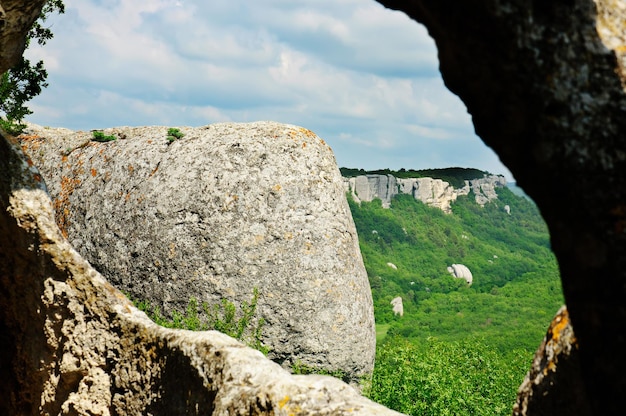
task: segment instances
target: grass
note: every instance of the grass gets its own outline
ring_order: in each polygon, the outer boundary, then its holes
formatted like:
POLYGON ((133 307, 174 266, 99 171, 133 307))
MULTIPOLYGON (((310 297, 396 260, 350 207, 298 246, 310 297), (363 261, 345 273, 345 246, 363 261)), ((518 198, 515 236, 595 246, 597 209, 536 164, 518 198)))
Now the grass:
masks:
POLYGON ((144 312, 157 324, 168 328, 194 330, 192 331, 216 330, 226 334, 267 355, 269 348, 262 343, 262 330, 265 323, 264 319, 256 317, 256 311, 258 300, 258 291, 255 287, 251 302, 242 302, 238 312, 235 304, 225 299, 219 304, 210 306, 206 303, 199 305, 195 297, 189 300, 185 313, 174 311, 170 318, 162 315, 159 307, 151 305, 148 301, 137 301, 128 296, 136 307, 144 312))
POLYGON ((391 324, 377 324, 375 325, 376 329, 376 340, 377 344, 381 343, 386 336, 391 324))

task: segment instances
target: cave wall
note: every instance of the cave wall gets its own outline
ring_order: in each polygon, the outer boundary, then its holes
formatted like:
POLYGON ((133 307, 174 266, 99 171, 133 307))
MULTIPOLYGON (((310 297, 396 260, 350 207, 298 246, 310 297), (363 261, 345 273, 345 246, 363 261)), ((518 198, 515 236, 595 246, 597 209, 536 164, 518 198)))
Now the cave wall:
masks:
POLYGON ((567 0, 549 1, 515 0, 472 0, 461 2, 446 0, 378 0, 385 6, 402 11, 425 25, 438 47, 440 69, 447 87, 463 100, 472 116, 476 132, 498 155, 524 189, 537 203, 549 227, 552 245, 560 266, 563 288, 579 350, 583 385, 572 386, 571 395, 586 394, 595 414, 622 414, 620 395, 626 388, 626 360, 622 357, 626 347, 626 130, 625 59, 626 8, 621 0, 567 0))
MULTIPOLYGON (((563 288, 576 335, 575 339, 581 374, 580 382, 557 395, 562 402, 581 393, 595 414, 622 414, 621 393, 626 390, 626 256, 626 119, 624 26, 626 9, 620 0, 560 0, 549 2, 525 0, 470 0, 463 2, 444 0, 379 0, 384 6, 405 11, 409 16, 425 24, 438 46, 441 70, 446 85, 466 103, 479 136, 496 151, 528 194, 537 202, 550 229, 554 250, 561 268, 563 288)), ((37 176, 9 139, 1 139, 0 164, 3 173, 0 184, 0 282, 2 290, 0 322, 2 413, 36 414, 46 382, 60 383, 59 395, 74 407, 79 401, 69 387, 83 388, 84 397, 102 397, 88 392, 100 372, 89 372, 74 358, 82 353, 93 358, 98 346, 84 345, 84 349, 59 350, 59 344, 47 344, 46 334, 60 334, 59 340, 71 341, 73 332, 63 325, 64 308, 74 305, 71 314, 91 317, 86 322, 114 323, 133 322, 127 332, 112 329, 111 336, 139 349, 121 348, 120 352, 136 352, 135 358, 149 368, 147 357, 158 362, 167 350, 174 358, 163 368, 175 376, 159 386, 170 386, 177 378, 188 377, 187 396, 151 395, 152 389, 125 379, 127 361, 122 360, 119 383, 129 382, 139 397, 162 397, 150 403, 193 405, 190 409, 211 408, 216 402, 213 378, 199 376, 199 368, 222 368, 213 375, 227 374, 219 364, 211 364, 211 355, 188 353, 221 338, 217 335, 190 336, 155 328, 114 293, 63 241, 53 223, 52 213, 37 176), (136 333, 147 333, 154 341, 136 344, 136 333), (69 302, 68 294, 81 292, 80 302, 69 302), (197 399, 200 389, 208 393, 207 399, 197 399), (93 312, 109 314, 107 321, 99 318, 93 312), (58 368, 57 373, 48 373, 43 369, 58 368), (83 291, 94 286, 97 291, 83 291), (116 315, 127 308, 126 315, 116 315)), ((0 14, 0 73, 16 62, 23 50, 25 32, 37 15, 43 1, 2 0, 0 14)), ((288 402, 273 390, 274 396, 253 393, 238 409, 269 413, 269 408, 283 409, 288 402)), ((321 397, 343 395, 340 389, 312 384, 295 394, 306 402, 306 394, 321 397)), ((105 348, 101 370, 117 362, 105 348)), ((106 393, 106 383, 98 391, 106 393)))

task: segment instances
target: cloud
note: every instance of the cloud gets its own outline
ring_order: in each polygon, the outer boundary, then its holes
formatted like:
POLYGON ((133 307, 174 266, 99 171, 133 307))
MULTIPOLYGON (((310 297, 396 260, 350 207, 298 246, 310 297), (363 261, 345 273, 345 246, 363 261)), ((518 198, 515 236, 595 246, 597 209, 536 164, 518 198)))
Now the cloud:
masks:
POLYGON ((319 134, 333 147, 340 165, 368 168, 419 168, 464 165, 509 174, 489 149, 474 135, 471 120, 462 103, 445 88, 437 69, 436 49, 426 30, 401 13, 385 9, 377 3, 369 0, 259 0, 252 2, 237 0, 216 0, 208 2, 185 0, 106 1, 86 0, 66 0, 67 13, 50 19, 55 38, 42 48, 35 46, 28 52, 30 57, 44 60, 50 73, 49 86, 32 104, 35 113, 29 120, 44 125, 59 125, 76 129, 88 129, 119 125, 201 125, 221 121, 272 120, 305 126, 319 134))

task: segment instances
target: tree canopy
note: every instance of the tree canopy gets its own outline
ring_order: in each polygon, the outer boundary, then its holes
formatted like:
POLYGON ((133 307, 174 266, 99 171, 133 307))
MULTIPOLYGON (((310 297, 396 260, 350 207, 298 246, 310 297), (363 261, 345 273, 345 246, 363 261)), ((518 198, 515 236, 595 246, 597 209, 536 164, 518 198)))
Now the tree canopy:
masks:
MULTIPOLYGON (((43 88, 48 86, 46 81, 48 74, 41 60, 34 64, 23 56, 20 62, 0 77, 0 113, 4 114, 0 119, 0 127, 12 134, 19 134, 26 127, 22 122, 24 117, 33 113, 25 104, 41 93, 43 88)), ((44 6, 39 17, 33 25, 27 36, 27 49, 34 39, 39 45, 45 45, 53 36, 52 29, 44 24, 52 13, 57 13, 61 14, 65 12, 65 7, 62 0, 49 0, 44 6)))

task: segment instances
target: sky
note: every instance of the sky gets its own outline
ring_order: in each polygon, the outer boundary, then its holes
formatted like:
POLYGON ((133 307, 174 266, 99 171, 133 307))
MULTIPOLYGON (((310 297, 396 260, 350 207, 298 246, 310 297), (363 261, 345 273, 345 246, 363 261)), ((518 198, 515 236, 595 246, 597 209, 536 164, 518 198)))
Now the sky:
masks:
POLYGON ((400 12, 388 10, 372 0, 105 0, 65 0, 66 14, 47 19, 55 37, 44 46, 32 45, 26 53, 29 60, 44 60, 50 85, 28 105, 35 112, 26 120, 45 126, 85 130, 122 126, 158 125, 169 126, 199 126, 219 122, 245 122, 268 120, 298 125, 314 131, 333 148, 339 166, 366 169, 421 169, 459 166, 482 169, 514 179, 498 158, 474 133, 471 118, 461 100, 446 89, 439 73, 436 47, 424 28, 400 12))

